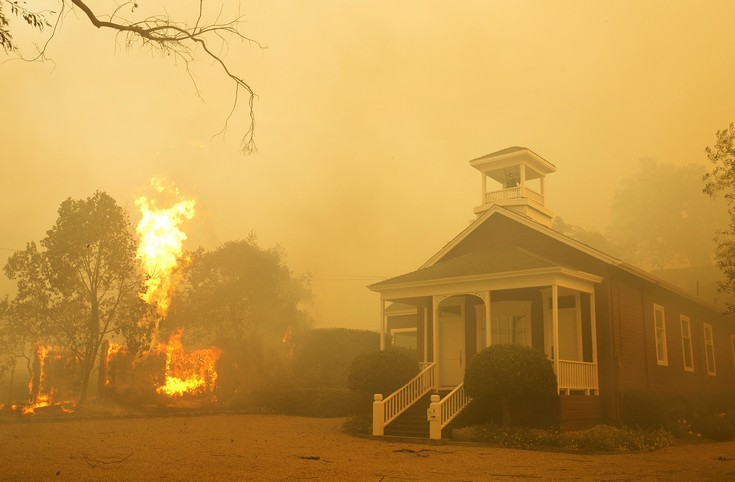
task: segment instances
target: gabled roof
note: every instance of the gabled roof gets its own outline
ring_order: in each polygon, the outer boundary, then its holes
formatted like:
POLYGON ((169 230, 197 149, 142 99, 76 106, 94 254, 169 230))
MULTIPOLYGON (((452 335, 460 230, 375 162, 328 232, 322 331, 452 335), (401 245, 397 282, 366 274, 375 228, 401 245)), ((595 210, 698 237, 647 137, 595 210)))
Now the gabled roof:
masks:
POLYGON ((384 286, 400 283, 406 283, 436 279, 445 279, 466 276, 517 271, 552 267, 557 265, 553 262, 538 256, 525 249, 515 246, 496 246, 478 251, 474 251, 460 256, 440 261, 432 265, 423 267, 415 271, 379 282, 370 286, 371 289, 378 289, 384 286))
POLYGON ((385 286, 400 283, 420 282, 438 278, 443 279, 471 275, 522 270, 521 265, 528 264, 528 269, 547 267, 559 265, 517 246, 495 247, 452 256, 452 250, 493 216, 502 216, 525 226, 608 265, 618 268, 640 279, 661 287, 719 313, 724 313, 724 309, 626 262, 609 255, 523 216, 498 205, 495 205, 480 215, 468 226, 416 271, 373 284, 368 288, 378 291, 385 286))

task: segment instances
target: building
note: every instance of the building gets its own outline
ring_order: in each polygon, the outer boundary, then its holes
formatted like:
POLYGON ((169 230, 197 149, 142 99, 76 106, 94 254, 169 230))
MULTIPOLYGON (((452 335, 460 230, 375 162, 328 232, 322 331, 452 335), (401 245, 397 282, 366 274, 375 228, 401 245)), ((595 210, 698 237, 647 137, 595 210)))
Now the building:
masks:
POLYGON ((561 421, 568 426, 619 421, 622 394, 639 389, 663 393, 717 391, 735 388, 735 326, 721 308, 629 264, 551 230, 552 213, 544 204, 545 177, 557 168, 531 150, 521 147, 512 147, 469 161, 481 173, 482 203, 473 209, 477 218, 416 271, 376 283, 369 288, 380 293, 383 340, 392 314, 413 312, 414 327, 401 323, 403 333, 414 328, 419 360, 423 368, 419 376, 401 391, 386 397, 375 395, 373 434, 388 433, 391 421, 429 393, 450 391, 444 397, 434 395, 429 410, 433 438, 440 438, 441 430, 469 401, 462 389, 464 369, 474 354, 492 344, 517 343, 543 350, 554 365, 561 401, 561 421))

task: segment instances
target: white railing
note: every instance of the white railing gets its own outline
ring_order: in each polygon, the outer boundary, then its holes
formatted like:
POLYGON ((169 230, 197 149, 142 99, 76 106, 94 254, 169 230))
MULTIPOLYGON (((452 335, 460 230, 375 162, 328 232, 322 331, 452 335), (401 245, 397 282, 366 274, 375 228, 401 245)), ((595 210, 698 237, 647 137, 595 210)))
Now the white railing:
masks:
POLYGON ((575 390, 598 391, 599 387, 598 382, 598 372, 596 363, 576 361, 559 360, 559 372, 557 376, 559 390, 575 390))
POLYGON ((542 195, 526 186, 525 189, 525 193, 520 186, 485 193, 485 202, 489 203, 502 200, 526 197, 542 205, 544 204, 544 199, 542 195))
POLYGON ((416 377, 384 399, 382 394, 375 394, 373 404, 373 435, 383 435, 385 426, 387 425, 418 400, 435 387, 436 375, 436 363, 430 363, 423 368, 416 377))
POLYGON ((460 384, 446 396, 441 401, 439 395, 432 395, 430 407, 426 415, 430 425, 430 439, 441 440, 441 430, 451 422, 467 405, 472 400, 465 393, 463 384, 460 384))

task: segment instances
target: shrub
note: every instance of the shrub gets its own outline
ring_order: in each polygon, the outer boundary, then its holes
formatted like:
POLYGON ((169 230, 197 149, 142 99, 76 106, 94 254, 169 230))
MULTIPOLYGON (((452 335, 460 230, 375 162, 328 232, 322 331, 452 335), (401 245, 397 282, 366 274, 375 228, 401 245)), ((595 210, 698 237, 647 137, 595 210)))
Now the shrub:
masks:
POLYGON ((379 346, 379 333, 370 331, 341 328, 328 328, 311 330, 301 333, 295 337, 291 360, 292 385, 299 387, 321 387, 346 388, 349 371, 351 365, 356 356, 377 350, 379 346))
POLYGON ((347 387, 351 389, 371 394, 378 393, 388 395, 412 379, 418 372, 418 365, 416 361, 402 352, 389 350, 363 354, 355 357, 349 371, 347 387))
POLYGON ((465 375, 464 386, 467 394, 483 403, 492 405, 494 401, 501 405, 503 426, 509 426, 511 421, 511 403, 517 403, 521 400, 538 400, 551 403, 557 396, 557 384, 552 365, 543 352, 526 346, 511 344, 502 344, 486 348, 473 357, 468 366, 465 375))
POLYGON ((526 449, 541 446, 551 446, 556 445, 553 432, 548 432, 544 430, 513 427, 502 427, 495 424, 484 424, 480 425, 473 425, 455 429, 452 432, 451 439, 459 441, 478 442, 494 444, 510 448, 517 448, 526 449))
POLYGON ((586 430, 560 433, 557 438, 558 446, 566 448, 594 451, 606 451, 619 452, 630 451, 653 450, 672 445, 673 439, 672 434, 660 429, 636 429, 628 427, 615 427, 604 425, 599 425, 586 430))
POLYGON ((569 449, 616 452, 654 450, 671 445, 673 441, 671 434, 662 430, 650 430, 634 429, 626 427, 619 428, 603 425, 596 426, 587 430, 568 432, 559 432, 534 429, 511 427, 501 427, 491 424, 484 424, 465 427, 453 430, 452 436, 454 440, 490 443, 512 448, 521 448, 525 449, 542 446, 554 446, 569 449))
POLYGON ((727 441, 731 440, 735 431, 732 420, 723 413, 713 415, 708 415, 697 419, 694 423, 694 428, 704 436, 712 440, 719 441, 727 441))
POLYGON ((356 412, 357 408, 362 400, 359 394, 347 389, 321 388, 303 388, 299 389, 276 390, 259 392, 254 395, 254 403, 272 410, 277 413, 310 417, 343 417, 351 415, 356 412))

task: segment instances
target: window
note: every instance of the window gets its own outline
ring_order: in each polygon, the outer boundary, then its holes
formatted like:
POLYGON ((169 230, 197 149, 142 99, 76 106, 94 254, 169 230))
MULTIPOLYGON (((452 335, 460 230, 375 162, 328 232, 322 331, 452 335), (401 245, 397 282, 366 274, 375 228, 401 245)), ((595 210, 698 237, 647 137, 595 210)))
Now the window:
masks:
POLYGON ((664 309, 662 306, 654 304, 654 321, 657 363, 666 366, 668 365, 668 356, 666 340, 666 331, 664 309))
POLYGON ((691 333, 691 325, 689 317, 682 315, 680 317, 682 337, 682 346, 684 369, 687 371, 693 371, 693 357, 691 333))
POLYGON ((715 358, 713 338, 712 327, 710 324, 704 324, 704 334, 705 350, 707 365, 707 371, 709 375, 716 375, 716 371, 715 358))
POLYGON ((491 314, 491 342, 493 345, 502 344, 517 344, 531 346, 532 342, 531 333, 531 303, 524 301, 500 301, 492 303, 491 314))
POLYGON ((412 350, 417 350, 417 328, 396 328, 390 330, 392 338, 392 345, 395 347, 400 347, 412 350))

